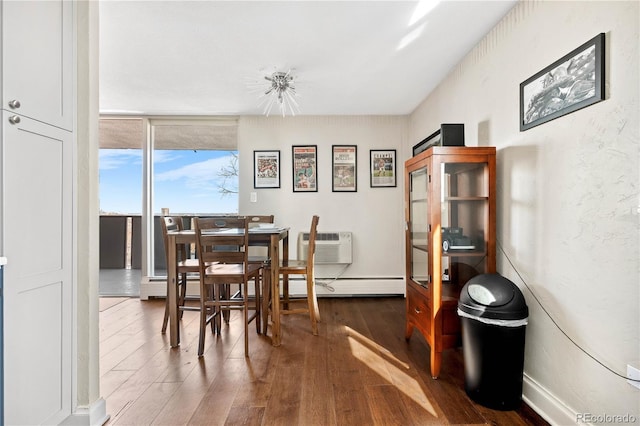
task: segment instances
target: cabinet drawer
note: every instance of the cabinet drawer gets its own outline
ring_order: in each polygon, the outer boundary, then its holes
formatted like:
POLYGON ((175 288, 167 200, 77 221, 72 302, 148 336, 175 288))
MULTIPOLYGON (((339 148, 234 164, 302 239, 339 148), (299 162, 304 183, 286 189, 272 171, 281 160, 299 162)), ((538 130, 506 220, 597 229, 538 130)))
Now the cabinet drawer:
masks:
POLYGON ((407 292, 407 321, 409 321, 419 328, 423 334, 428 333, 431 316, 431 311, 429 307, 427 298, 422 295, 418 292, 408 287, 407 292))

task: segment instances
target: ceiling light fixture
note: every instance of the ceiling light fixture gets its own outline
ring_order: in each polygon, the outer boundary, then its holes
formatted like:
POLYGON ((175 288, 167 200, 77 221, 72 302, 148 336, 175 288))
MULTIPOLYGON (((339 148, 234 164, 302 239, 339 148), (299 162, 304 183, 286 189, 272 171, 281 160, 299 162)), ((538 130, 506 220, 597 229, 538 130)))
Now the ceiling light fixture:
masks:
POLYGON ((264 76, 267 86, 263 88, 261 97, 260 107, 264 106, 264 115, 269 116, 274 105, 278 105, 283 117, 288 113, 294 116, 299 109, 299 106, 295 99, 297 95, 294 82, 294 77, 291 72, 292 70, 285 72, 278 71, 268 76, 264 76))

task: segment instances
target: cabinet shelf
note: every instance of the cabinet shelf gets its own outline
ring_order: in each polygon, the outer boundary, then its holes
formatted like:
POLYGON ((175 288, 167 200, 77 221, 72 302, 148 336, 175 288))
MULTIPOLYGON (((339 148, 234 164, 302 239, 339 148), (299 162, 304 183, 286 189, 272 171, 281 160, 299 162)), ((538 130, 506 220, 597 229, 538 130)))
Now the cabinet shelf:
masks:
POLYGON ((448 196, 450 197, 445 197, 444 202, 469 201, 488 201, 490 197, 482 196, 448 196))
POLYGON ((425 252, 428 252, 428 245, 424 244, 415 244, 411 246, 413 247, 411 248, 425 252))
POLYGON ((407 310, 405 338, 409 340, 415 328, 421 333, 430 346, 430 365, 432 377, 437 377, 440 370, 442 351, 459 345, 461 341, 460 320, 457 314, 457 305, 461 290, 468 280, 478 274, 495 272, 495 147, 433 147, 405 161, 405 188, 406 222, 411 225, 406 237, 407 310), (445 253, 442 243, 450 248, 445 253), (453 249, 457 246, 475 248, 453 249))
POLYGON ((453 250, 455 251, 450 251, 442 253, 443 258, 444 257, 481 257, 485 255, 486 255, 486 251, 482 250, 483 251, 473 250, 453 250))

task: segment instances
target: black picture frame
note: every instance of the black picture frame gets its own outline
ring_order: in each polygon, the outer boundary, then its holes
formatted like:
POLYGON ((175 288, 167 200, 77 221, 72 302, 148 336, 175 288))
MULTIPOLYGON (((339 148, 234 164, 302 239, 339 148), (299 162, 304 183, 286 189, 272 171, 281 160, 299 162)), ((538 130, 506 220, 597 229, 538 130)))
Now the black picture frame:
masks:
POLYGON ((391 187, 397 187, 396 158, 396 149, 389 149, 387 150, 370 150, 370 188, 391 187))
POLYGON ((332 145, 332 192, 357 192, 357 145, 332 145))
POLYGON ((526 130, 604 100, 605 96, 605 87, 604 83, 605 73, 605 33, 601 33, 537 73, 520 84, 520 131, 526 130))
POLYGON ((318 192, 317 181, 317 145, 297 145, 292 147, 292 160, 293 170, 292 174, 293 180, 293 192, 318 192))
POLYGON ((280 150, 254 150, 254 188, 258 189, 263 188, 280 188, 280 177, 281 173, 280 160, 280 150))

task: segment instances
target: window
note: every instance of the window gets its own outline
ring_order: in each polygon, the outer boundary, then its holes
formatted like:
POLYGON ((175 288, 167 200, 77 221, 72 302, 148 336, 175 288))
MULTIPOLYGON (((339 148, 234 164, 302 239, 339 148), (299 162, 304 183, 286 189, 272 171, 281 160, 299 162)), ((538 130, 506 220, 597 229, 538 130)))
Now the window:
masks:
POLYGON ((106 246, 101 243, 101 266, 103 257, 114 257, 118 260, 109 264, 121 265, 120 257, 125 256, 124 268, 141 269, 145 276, 164 276, 166 272, 163 243, 159 220, 163 208, 168 208, 172 215, 194 215, 233 214, 238 212, 237 133, 237 123, 235 119, 221 118, 198 118, 188 119, 124 117, 103 117, 100 121, 100 194, 101 232, 112 232, 103 228, 103 219, 110 216, 104 223, 118 221, 117 232, 125 235, 108 247, 109 253, 102 253, 106 246), (126 244, 119 244, 123 237, 126 244))

